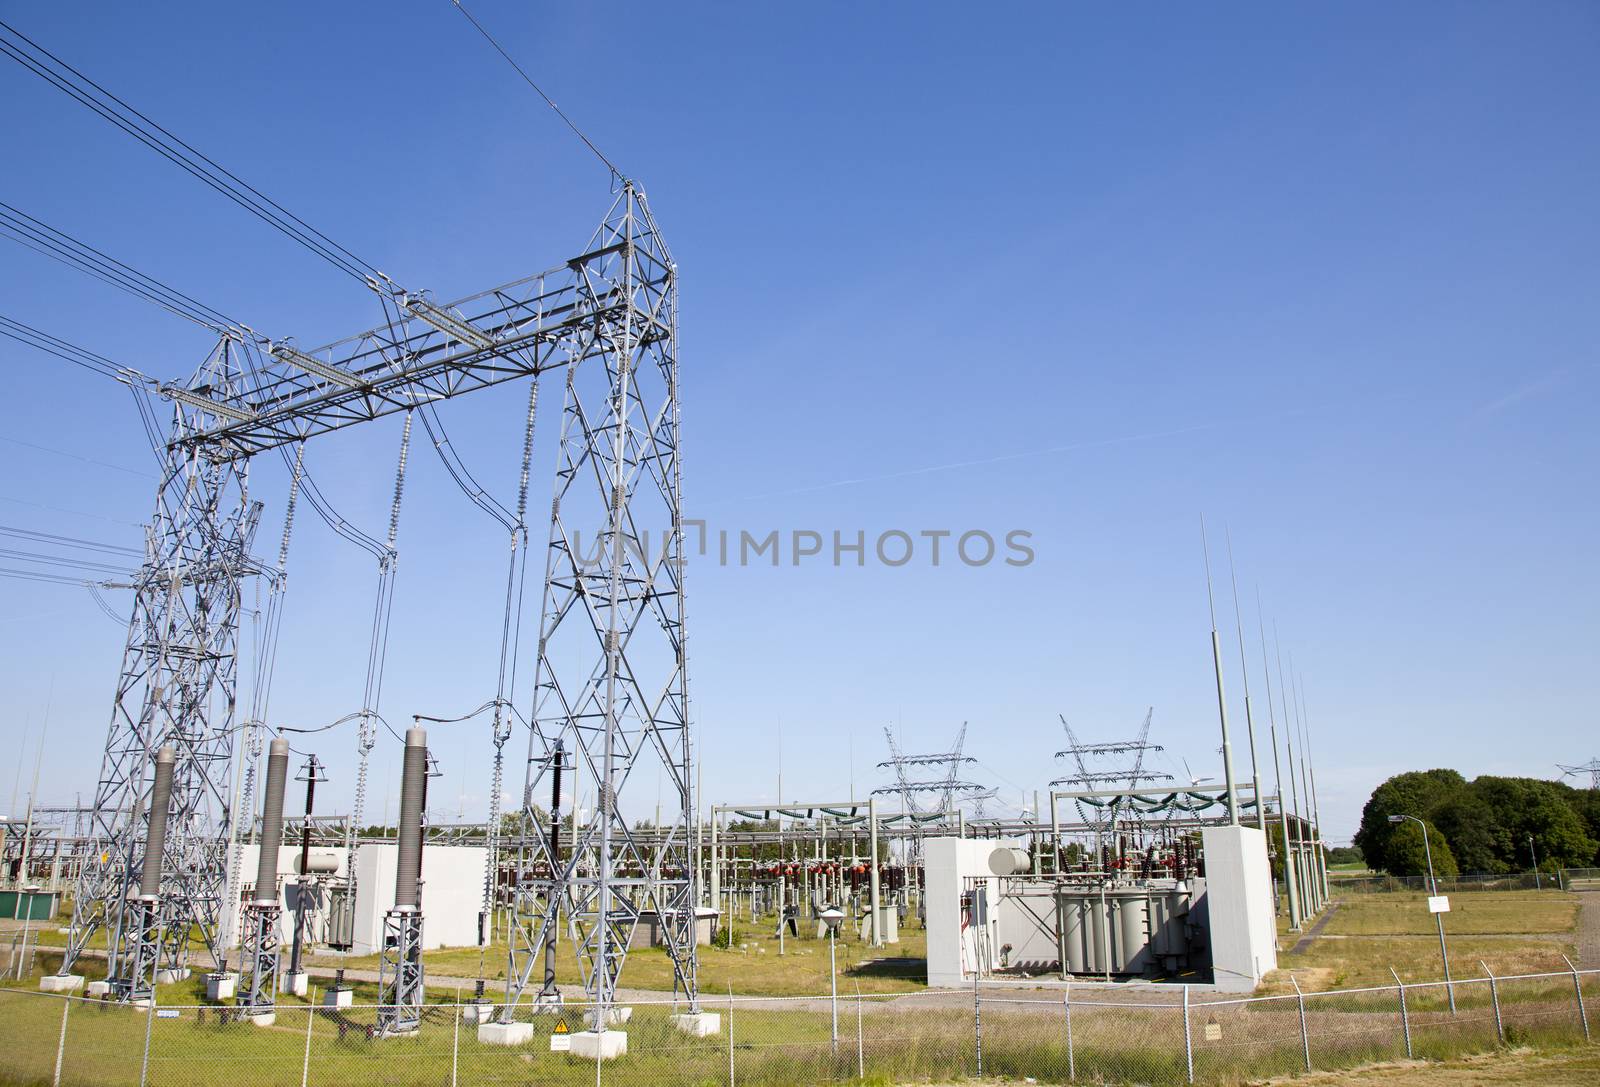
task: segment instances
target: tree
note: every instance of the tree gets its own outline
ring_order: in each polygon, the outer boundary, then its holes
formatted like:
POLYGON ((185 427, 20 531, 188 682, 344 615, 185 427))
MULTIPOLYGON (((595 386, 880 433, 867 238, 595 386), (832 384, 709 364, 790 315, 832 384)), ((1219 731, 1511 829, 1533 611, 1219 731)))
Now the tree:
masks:
POLYGON ((1447 768, 1404 773, 1390 778, 1377 787, 1364 808, 1360 827, 1353 841, 1373 868, 1397 872, 1388 851, 1394 828, 1387 820, 1390 814, 1404 814, 1431 820, 1435 809, 1466 788, 1466 781, 1459 772, 1447 768))
POLYGON ((1449 843, 1461 870, 1470 873, 1504 873, 1514 868, 1502 854, 1510 838, 1494 810, 1473 787, 1469 787, 1450 797, 1434 809, 1432 819, 1449 843))
POLYGON ((1400 876, 1428 876, 1430 850, 1433 874, 1439 881, 1450 882, 1458 878, 1459 870, 1455 857, 1445 837, 1430 823, 1425 823, 1427 834, 1426 845, 1423 836, 1423 828, 1409 819, 1400 824, 1394 825, 1387 846, 1387 862, 1385 866, 1390 873, 1400 876))
POLYGON ((1327 860, 1330 865, 1341 865, 1364 864, 1366 859, 1359 848, 1353 846, 1333 847, 1328 852, 1327 860))

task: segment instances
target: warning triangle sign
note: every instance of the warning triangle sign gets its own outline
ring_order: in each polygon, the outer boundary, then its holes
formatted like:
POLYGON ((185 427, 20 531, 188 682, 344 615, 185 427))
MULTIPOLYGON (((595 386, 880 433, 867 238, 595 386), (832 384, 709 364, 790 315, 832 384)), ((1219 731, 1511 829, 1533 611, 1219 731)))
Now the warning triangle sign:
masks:
POLYGON ((569 1029, 564 1020, 558 1020, 554 1028, 554 1034, 565 1034, 569 1032, 569 1029))

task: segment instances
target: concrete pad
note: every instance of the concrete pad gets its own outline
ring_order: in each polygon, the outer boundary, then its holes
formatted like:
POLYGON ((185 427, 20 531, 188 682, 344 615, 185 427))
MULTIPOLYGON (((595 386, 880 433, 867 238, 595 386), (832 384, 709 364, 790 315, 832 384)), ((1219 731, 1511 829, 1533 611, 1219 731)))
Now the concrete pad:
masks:
POLYGON ((258 1027, 270 1027, 274 1025, 276 1017, 274 1013, 269 1012, 246 1015, 246 1018, 253 1024, 258 1027))
POLYGON ((622 1056, 627 1053, 627 1035, 625 1031, 611 1030, 602 1031, 581 1031, 573 1034, 569 1052, 573 1056, 583 1059, 604 1061, 622 1056))
POLYGON ((47 975, 40 978, 39 989, 45 992, 73 992, 84 984, 84 977, 80 975, 47 975))
POLYGON ((175 969, 164 969, 156 971, 155 978, 156 984, 168 985, 177 983, 188 979, 191 975, 190 969, 186 967, 175 969))
POLYGON ((211 1000, 223 1000, 232 998, 236 995, 238 978, 236 974, 228 973, 214 973, 207 976, 207 998, 211 1000))
POLYGON ((675 1014, 671 1018, 676 1029, 693 1037, 706 1037, 720 1033, 720 1013, 699 1012, 675 1014))
POLYGON ((283 991, 299 997, 305 997, 308 991, 308 974, 302 972, 298 973, 286 973, 283 978, 283 991))
POLYGON ((493 1018, 497 1010, 497 1006, 491 1003, 473 1001, 462 1006, 462 1017, 464 1022, 474 1024, 482 1024, 490 1022, 493 1018))
POLYGON ((525 1044, 530 1041, 533 1035, 533 1024, 525 1022, 498 1023, 490 1022, 481 1022, 478 1026, 477 1034, 480 1044, 511 1046, 525 1044))
POLYGON ((346 988, 333 988, 324 992, 322 1002, 325 1007, 344 1008, 353 1006, 353 990, 346 988))
POLYGON ((92 998, 100 998, 109 994, 111 990, 109 981, 99 980, 97 981, 89 982, 86 987, 86 995, 92 998))

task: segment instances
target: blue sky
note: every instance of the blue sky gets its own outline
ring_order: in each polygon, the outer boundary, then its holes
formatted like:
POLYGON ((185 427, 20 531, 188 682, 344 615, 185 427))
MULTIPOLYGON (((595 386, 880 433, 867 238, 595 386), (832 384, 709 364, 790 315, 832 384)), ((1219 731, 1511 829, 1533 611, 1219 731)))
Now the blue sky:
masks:
MULTIPOLYGON (((1252 604, 1256 587, 1304 679, 1328 833, 1347 838, 1370 787, 1392 771, 1429 766, 1542 776, 1596 754, 1596 508, 1600 155, 1599 15, 1591 4, 1236 5, 1214 9, 845 5, 533 7, 479 0, 473 10, 624 169, 642 181, 681 267, 687 513, 736 532, 1030 531, 1032 565, 690 567, 691 682, 710 798, 770 799, 782 733, 785 794, 826 799, 880 785, 886 723, 909 748, 940 748, 969 720, 973 776, 1012 802, 1046 782, 1063 712, 1086 739, 1123 738, 1152 706, 1168 770, 1220 773, 1198 518, 1231 531, 1246 599, 1252 694, 1264 695, 1252 604)), ((4 5, 4 18, 405 284, 451 299, 554 265, 579 251, 609 202, 606 174, 444 1, 380 6, 4 5)), ((321 344, 372 325, 379 313, 362 290, 10 62, 0 68, 1 198, 269 333, 321 344)), ((0 524, 133 545, 152 503, 154 472, 127 395, 100 378, 3 345, 9 394, 0 405, 0 524)), ((406 496, 385 716, 459 713, 493 694, 504 539, 427 454, 416 456, 406 496)), ((42 800, 92 792, 123 633, 79 590, 0 580, 0 711, 9 751, 51 711, 42 800)), ((359 707, 374 575, 370 561, 307 516, 298 524, 272 715, 279 724, 321 725, 359 707)), ((160 377, 187 375, 211 346, 201 331, 8 242, 0 251, 0 311, 160 377)), ((310 447, 321 485, 350 518, 375 530, 385 518, 399 423, 394 419, 310 447)), ((523 390, 507 387, 445 406, 445 423, 477 477, 503 496, 514 486, 523 390)), ((488 783, 486 725, 439 729, 440 806, 481 814, 488 783)), ((267 506, 257 551, 273 553, 287 484, 280 463, 260 463, 252 487, 267 506)), ((1223 565, 1224 658, 1243 768, 1242 690, 1223 565)), ((557 396, 545 397, 532 508, 548 495, 557 396)), ((347 797, 354 737, 338 731, 317 747, 347 797)), ((373 810, 399 760, 388 739, 376 754, 373 810)))

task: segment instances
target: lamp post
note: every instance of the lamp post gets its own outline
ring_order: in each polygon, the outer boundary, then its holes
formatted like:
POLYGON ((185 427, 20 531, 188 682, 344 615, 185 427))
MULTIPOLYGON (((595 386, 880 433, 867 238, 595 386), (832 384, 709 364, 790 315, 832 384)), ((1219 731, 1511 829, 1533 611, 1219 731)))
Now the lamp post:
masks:
POLYGON ((1530 849, 1530 856, 1536 883, 1536 890, 1542 890, 1542 884, 1537 859, 1534 835, 1530 832, 1528 835, 1528 842, 1530 849))
POLYGON ((837 980, 836 965, 836 937, 838 929, 845 916, 842 910, 831 907, 818 914, 819 918, 827 926, 830 944, 830 976, 832 1021, 831 1026, 831 1037, 833 1044, 837 1046, 838 1034, 837 980))
MULTIPOLYGON (((1424 843, 1431 898, 1438 898, 1438 889, 1431 858, 1431 845, 1429 841, 1428 826, 1424 821, 1414 816, 1399 814, 1390 814, 1387 820, 1392 824, 1398 825, 1408 821, 1415 822, 1421 830, 1424 843)), ((1456 1011, 1456 1006, 1451 978, 1443 924, 1443 911, 1433 910, 1433 903, 1430 902, 1430 909, 1434 914, 1437 926, 1445 981, 1449 1005, 1452 1016, 1456 1011)))

